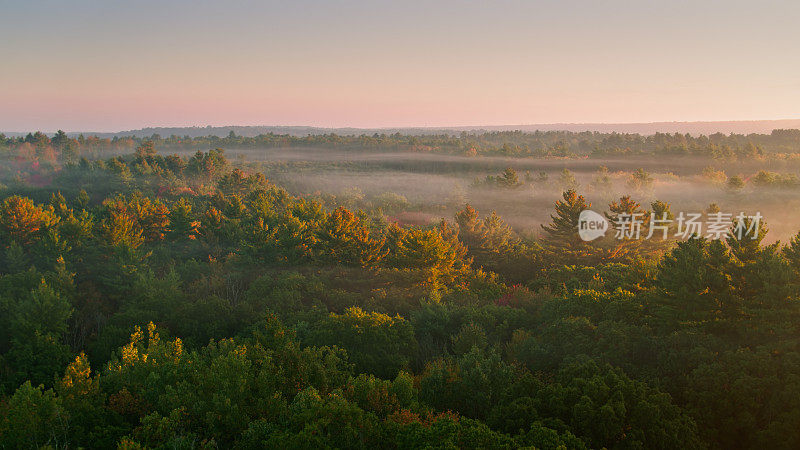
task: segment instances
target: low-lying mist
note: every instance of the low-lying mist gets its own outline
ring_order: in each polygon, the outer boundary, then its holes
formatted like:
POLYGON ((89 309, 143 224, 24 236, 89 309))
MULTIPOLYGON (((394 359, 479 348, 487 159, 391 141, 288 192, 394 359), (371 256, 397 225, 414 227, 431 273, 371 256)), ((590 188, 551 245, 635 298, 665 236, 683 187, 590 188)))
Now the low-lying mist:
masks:
POLYGON ((758 184, 756 174, 760 171, 791 174, 800 172, 800 162, 793 160, 724 161, 694 157, 626 158, 546 158, 473 157, 401 152, 366 152, 312 148, 271 149, 236 149, 226 152, 231 159, 254 170, 262 171, 271 180, 295 194, 320 199, 330 206, 341 205, 353 208, 379 209, 391 219, 400 222, 422 224, 450 218, 467 203, 485 214, 495 212, 520 233, 537 235, 541 224, 549 223, 554 203, 566 189, 574 188, 590 202, 595 210, 608 211, 608 203, 628 194, 648 211, 651 202, 658 200, 670 203, 673 213, 701 213, 718 211, 735 215, 741 212, 751 215, 760 212, 770 227, 769 240, 785 240, 800 230, 800 187, 758 184), (507 168, 512 168, 519 179, 513 187, 485 181, 501 174, 507 168), (644 184, 630 180, 638 168, 647 175, 644 184), (732 187, 729 182, 731 177, 739 177, 745 186, 732 187))

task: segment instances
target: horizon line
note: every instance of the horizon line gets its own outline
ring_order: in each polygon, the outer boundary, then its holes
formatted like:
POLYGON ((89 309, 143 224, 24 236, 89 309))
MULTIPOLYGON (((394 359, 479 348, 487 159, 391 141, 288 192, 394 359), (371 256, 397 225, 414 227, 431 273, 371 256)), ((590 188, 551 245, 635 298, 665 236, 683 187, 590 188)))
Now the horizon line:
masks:
POLYGON ((356 126, 352 125, 342 126, 329 126, 302 124, 285 125, 269 124, 183 125, 151 125, 128 129, 106 130, 65 130, 61 129, 51 130, 0 130, 0 133, 9 133, 22 134, 35 132, 48 133, 55 133, 62 130, 66 133, 97 134, 119 134, 150 129, 191 128, 195 129, 214 128, 306 128, 328 130, 400 130, 404 129, 413 130, 477 130, 493 128, 509 128, 513 131, 513 127, 560 126, 629 126, 637 125, 646 126, 669 124, 679 124, 758 123, 800 121, 800 117, 794 118, 766 119, 703 120, 673 120, 638 122, 561 122, 509 124, 451 125, 422 125, 356 126))

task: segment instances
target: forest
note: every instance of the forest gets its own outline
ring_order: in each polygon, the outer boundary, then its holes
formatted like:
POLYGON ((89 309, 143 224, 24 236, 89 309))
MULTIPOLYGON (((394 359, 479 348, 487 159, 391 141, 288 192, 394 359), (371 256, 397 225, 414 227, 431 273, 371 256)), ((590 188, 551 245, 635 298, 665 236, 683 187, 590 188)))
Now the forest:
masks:
POLYGON ((101 138, 37 132, 18 137, 0 136, 0 448, 237 449, 284 448, 791 449, 800 448, 800 130, 777 130, 761 136, 544 132, 501 132, 440 135, 306 136, 101 138), (612 222, 631 216, 675 218, 683 213, 760 213, 750 236, 729 233, 718 240, 698 233, 677 239, 674 228, 662 238, 580 240, 577 230, 582 210, 597 210, 612 222))

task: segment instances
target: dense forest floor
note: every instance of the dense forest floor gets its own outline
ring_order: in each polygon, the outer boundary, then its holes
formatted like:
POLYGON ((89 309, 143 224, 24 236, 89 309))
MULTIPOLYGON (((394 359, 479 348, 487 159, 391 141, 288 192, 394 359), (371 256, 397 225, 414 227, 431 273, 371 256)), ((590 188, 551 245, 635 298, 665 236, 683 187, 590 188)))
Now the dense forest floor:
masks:
POLYGON ((287 138, 179 138, 102 142, 35 135, 0 142, 5 163, 0 174, 0 447, 6 448, 629 448, 796 448, 800 446, 800 237, 795 205, 800 203, 792 132, 769 135, 712 137, 502 133, 455 137, 287 138), (585 243, 577 235, 578 215, 589 207, 615 221, 634 215, 675 218, 681 213, 760 212, 765 220, 745 222, 752 234, 674 239, 630 239, 603 238, 585 243))

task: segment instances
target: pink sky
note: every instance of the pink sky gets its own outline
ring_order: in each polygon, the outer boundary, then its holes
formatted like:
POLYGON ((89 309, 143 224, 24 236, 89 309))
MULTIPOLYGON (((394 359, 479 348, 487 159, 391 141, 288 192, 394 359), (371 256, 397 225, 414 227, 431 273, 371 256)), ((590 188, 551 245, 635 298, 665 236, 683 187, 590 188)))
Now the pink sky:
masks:
POLYGON ((800 38, 800 6, 788 1, 766 7, 743 2, 691 2, 660 6, 635 2, 499 2, 491 7, 447 0, 434 6, 411 2, 307 2, 267 4, 186 2, 125 4, 79 1, 7 5, 0 21, 0 53, 5 63, 0 75, 0 130, 79 130, 110 131, 152 126, 221 125, 301 125, 357 127, 483 125, 567 122, 629 122, 800 118, 800 59, 793 56, 800 38))

